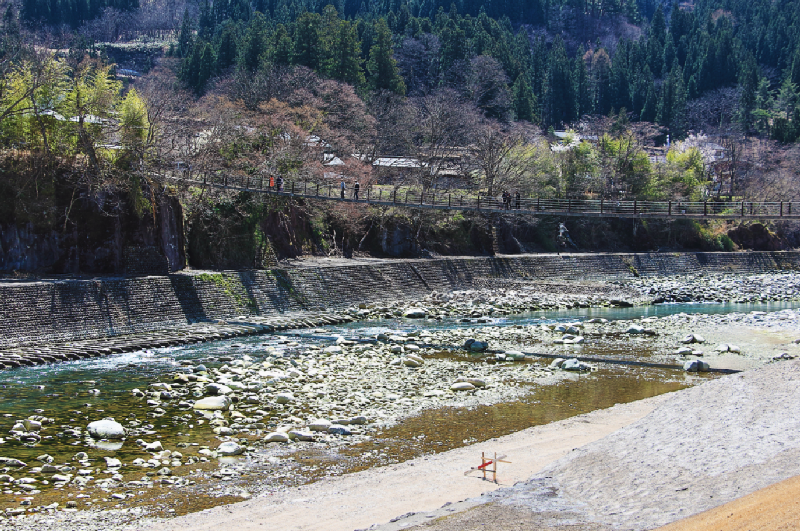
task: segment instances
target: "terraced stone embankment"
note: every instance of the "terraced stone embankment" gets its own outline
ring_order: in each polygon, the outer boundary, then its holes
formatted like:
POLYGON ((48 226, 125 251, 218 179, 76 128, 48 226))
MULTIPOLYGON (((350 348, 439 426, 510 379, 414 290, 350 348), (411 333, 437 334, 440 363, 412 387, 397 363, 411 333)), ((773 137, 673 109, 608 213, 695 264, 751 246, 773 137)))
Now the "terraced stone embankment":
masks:
MULTIPOLYGON (((519 287, 535 282, 561 280, 584 281, 631 281, 638 277, 719 273, 756 274, 800 269, 800 252, 768 252, 760 253, 702 253, 538 255, 479 258, 449 258, 426 260, 378 261, 366 264, 335 266, 316 265, 283 270, 224 272, 187 271, 166 276, 98 278, 87 280, 53 280, 33 282, 0 282, 0 365, 10 367, 96 356, 127 349, 150 348, 184 341, 214 339, 217 332, 209 322, 236 319, 249 323, 260 317, 274 319, 299 312, 326 312, 354 305, 391 301, 420 300, 431 294, 461 290, 519 287)), ((253 333, 248 326, 240 325, 239 334, 253 333)))

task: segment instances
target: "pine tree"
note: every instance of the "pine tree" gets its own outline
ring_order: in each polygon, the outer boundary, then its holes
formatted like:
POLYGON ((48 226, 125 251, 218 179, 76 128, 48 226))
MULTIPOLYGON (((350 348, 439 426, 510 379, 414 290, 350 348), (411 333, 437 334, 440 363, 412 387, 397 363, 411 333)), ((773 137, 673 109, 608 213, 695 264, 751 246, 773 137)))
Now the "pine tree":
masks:
POLYGON ((321 18, 319 14, 305 12, 297 19, 295 27, 293 63, 311 68, 316 70, 320 65, 320 37, 319 32, 320 28, 321 18))
POLYGON ((245 36, 239 61, 242 67, 251 72, 256 71, 260 65, 266 51, 266 20, 263 14, 257 12, 250 22, 245 36))
POLYGON ((441 44, 441 52, 440 52, 442 71, 445 72, 457 62, 468 58, 468 49, 466 33, 451 20, 447 23, 440 36, 441 44))
POLYGON ((200 54, 199 66, 195 90, 196 94, 201 94, 205 91, 206 85, 216 69, 216 57, 213 48, 209 43, 205 43, 200 54))
POLYGON ((795 50, 791 64, 789 70, 788 76, 792 83, 800 87, 800 47, 795 49, 795 50))
POLYGON ((357 86, 363 86, 366 82, 362 65, 364 61, 361 57, 361 44, 355 26, 349 22, 344 20, 339 22, 338 34, 334 49, 335 54, 332 58, 331 73, 332 78, 357 86))
POLYGON ((583 46, 578 49, 575 60, 575 83, 577 94, 578 116, 593 113, 593 99, 591 95, 590 79, 584 57, 583 46))
POLYGON ((220 35, 216 53, 217 57, 217 70, 222 71, 235 63, 237 56, 237 45, 238 39, 236 27, 233 23, 228 22, 224 25, 220 35))
POLYGON ((738 105, 738 118, 743 127, 747 130, 753 125, 753 112, 756 108, 756 95, 759 85, 758 66, 754 57, 750 53, 741 66, 739 76, 740 95, 738 105))
POLYGON ((656 76, 660 76, 665 67, 663 60, 664 58, 664 50, 666 35, 666 22, 663 10, 663 6, 659 5, 652 19, 647 43, 648 61, 651 70, 656 76))
POLYGON ((536 121, 537 113, 537 105, 536 98, 526 78, 525 74, 520 74, 513 85, 512 89, 514 105, 514 112, 517 120, 525 120, 533 122, 536 121))
POLYGON ((676 59, 668 77, 662 86, 662 95, 659 105, 657 119, 658 123, 666 126, 674 139, 682 138, 686 130, 686 89, 683 80, 683 73, 681 68, 676 59))
POLYGON ((772 115, 771 110, 773 99, 770 90, 770 84, 768 78, 764 77, 760 79, 756 93, 754 108, 751 112, 752 126, 761 134, 770 136, 770 123, 772 115))
POLYGON ((658 103, 654 86, 650 83, 647 93, 640 115, 640 119, 643 121, 652 122, 656 122, 657 112, 657 105, 658 103))
POLYGON ((279 23, 273 36, 274 43, 273 62, 277 64, 286 65, 291 64, 292 60, 294 44, 284 25, 279 23))
POLYGON ((178 38, 178 44, 177 51, 179 57, 187 57, 192 50, 193 39, 193 35, 191 19, 187 8, 184 13, 178 38))
POLYGON ((396 62, 393 56, 392 36, 385 19, 379 19, 375 24, 375 44, 371 47, 369 60, 367 66, 370 77, 370 84, 374 90, 388 90, 401 95, 405 94, 406 88, 405 84, 399 73, 396 62))
POLYGON ((573 68, 571 62, 567 56, 563 41, 559 36, 554 43, 548 59, 548 78, 546 98, 547 123, 555 126, 568 124, 577 118, 578 106, 573 68))
POLYGON ((318 69, 321 74, 328 77, 334 77, 333 72, 334 66, 337 61, 336 57, 338 53, 337 47, 339 35, 339 24, 340 20, 336 9, 331 5, 327 5, 323 10, 320 25, 318 32, 318 52, 319 60, 318 69))
POLYGON ((198 38, 206 40, 210 39, 214 32, 215 24, 211 6, 208 0, 204 0, 200 7, 200 14, 198 22, 198 38))

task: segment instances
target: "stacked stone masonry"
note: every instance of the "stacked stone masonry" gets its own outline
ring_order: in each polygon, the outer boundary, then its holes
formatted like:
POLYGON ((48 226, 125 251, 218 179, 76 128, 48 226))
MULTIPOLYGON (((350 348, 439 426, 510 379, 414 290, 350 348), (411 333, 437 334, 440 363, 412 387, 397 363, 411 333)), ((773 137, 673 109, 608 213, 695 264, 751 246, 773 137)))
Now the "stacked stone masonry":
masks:
POLYGON ((127 247, 124 253, 125 269, 125 273, 132 276, 151 275, 165 275, 171 273, 167 257, 157 247, 127 247))
POLYGON ((212 320, 334 309, 355 304, 420 297, 430 292, 469 288, 495 279, 530 281, 551 279, 584 280, 620 280, 634 277, 704 272, 756 273, 800 269, 800 252, 749 252, 745 253, 702 253, 535 255, 482 258, 451 258, 379 262, 368 265, 307 267, 285 270, 226 272, 188 272, 146 277, 108 277, 99 279, 0 283, 0 349, 21 345, 118 336, 212 320))

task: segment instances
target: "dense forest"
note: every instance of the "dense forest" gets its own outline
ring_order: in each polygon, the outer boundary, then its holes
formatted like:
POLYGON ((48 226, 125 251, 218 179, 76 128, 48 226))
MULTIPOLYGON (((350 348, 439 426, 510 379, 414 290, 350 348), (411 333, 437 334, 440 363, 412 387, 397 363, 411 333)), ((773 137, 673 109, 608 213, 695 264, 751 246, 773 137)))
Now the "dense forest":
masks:
MULTIPOLYGON (((355 85, 359 89, 387 89, 410 95, 425 94, 442 85, 466 88, 470 61, 483 56, 484 83, 494 85, 492 94, 482 94, 482 109, 498 119, 523 119, 557 127, 572 123, 586 114, 607 114, 624 108, 636 118, 665 125, 673 136, 682 137, 688 129, 686 103, 723 87, 738 87, 734 120, 746 129, 790 143, 799 136, 794 119, 800 75, 800 53, 796 2, 757 2, 704 0, 685 6, 613 1, 455 2, 342 2, 237 0, 211 2, 204 0, 185 9, 172 53, 185 59, 179 77, 197 94, 203 93, 209 80, 237 68, 253 72, 267 64, 304 65, 327 77, 355 85)), ((23 20, 75 26, 111 10, 136 11, 139 2, 112 3, 79 1, 27 0, 21 5, 23 20)))
MULTIPOLYGON (((157 207, 158 177, 181 167, 204 173, 227 172, 312 181, 329 178, 328 160, 339 156, 345 165, 335 174, 368 185, 418 186, 424 189, 455 188, 492 195, 510 187, 527 195, 570 197, 622 194, 638 199, 750 199, 792 199, 795 193, 795 143, 800 137, 800 45, 798 0, 753 3, 740 0, 705 0, 677 5, 650 0, 419 1, 207 0, 96 1, 92 0, 8 0, 4 3, 0 49, 0 142, 5 149, 7 204, 0 210, 7 220, 24 211, 24 199, 40 193, 40 182, 23 176, 53 169, 110 213, 131 208, 142 217, 157 207), (391 176, 370 163, 382 156, 409 156, 424 168, 391 176)), ((189 192, 183 200, 194 226, 212 230, 222 216, 237 220, 236 235, 259 240, 256 218, 265 211, 236 199, 189 192)), ((354 238, 377 221, 374 214, 361 215, 333 210, 309 232, 342 231, 354 238)), ((68 225, 71 202, 66 214, 50 213, 53 224, 68 225)))

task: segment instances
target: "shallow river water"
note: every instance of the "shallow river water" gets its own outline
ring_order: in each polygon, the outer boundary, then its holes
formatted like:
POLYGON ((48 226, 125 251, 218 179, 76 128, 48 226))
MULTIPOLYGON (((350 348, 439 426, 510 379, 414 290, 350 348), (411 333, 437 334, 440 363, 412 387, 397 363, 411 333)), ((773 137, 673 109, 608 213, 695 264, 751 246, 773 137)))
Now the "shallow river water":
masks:
MULTIPOLYGON (((796 302, 765 304, 672 304, 642 307, 568 310, 517 315, 483 322, 389 320, 360 322, 314 330, 298 330, 280 335, 266 335, 125 354, 0 372, 0 434, 8 433, 16 421, 37 414, 54 420, 41 431, 42 441, 29 445, 6 436, 0 447, 0 456, 19 459, 35 467, 37 457, 48 453, 57 465, 69 463, 76 452, 89 451, 94 462, 111 455, 127 463, 136 458, 151 459, 151 455, 129 439, 124 442, 93 442, 84 434, 87 423, 106 417, 136 422, 147 440, 161 440, 166 448, 212 446, 219 441, 209 424, 201 424, 191 410, 164 405, 164 413, 155 415, 131 391, 136 388, 146 390, 153 382, 166 381, 183 366, 203 364, 212 369, 247 355, 257 361, 277 356, 291 357, 312 345, 328 346, 331 337, 374 338, 377 333, 419 329, 514 325, 582 320, 590 318, 627 319, 683 313, 720 313, 779 310, 799 306, 796 302), (84 428, 80 434, 69 431, 74 427, 84 428)), ((426 411, 372 431, 368 440, 354 442, 338 451, 339 459, 324 458, 320 448, 295 457, 307 481, 328 473, 347 472, 462 446, 598 409, 674 391, 711 376, 689 376, 680 370, 603 365, 595 373, 566 376, 556 384, 540 385, 523 381, 508 381, 506 385, 530 389, 519 399, 487 405, 442 407, 426 411)), ((14 487, 6 487, 5 494, 0 494, 0 506, 19 506, 19 494, 14 487)), ((595 355, 626 357, 631 353, 602 351, 602 347, 595 355)), ((245 436, 239 435, 241 442, 252 441, 269 428, 245 436)), ((12 471, 16 477, 27 475, 23 469, 12 471)), ((43 474, 31 475, 40 481, 48 479, 43 474)), ((46 494, 46 483, 36 486, 46 494)), ((646 350, 636 355, 646 357, 646 350)))

